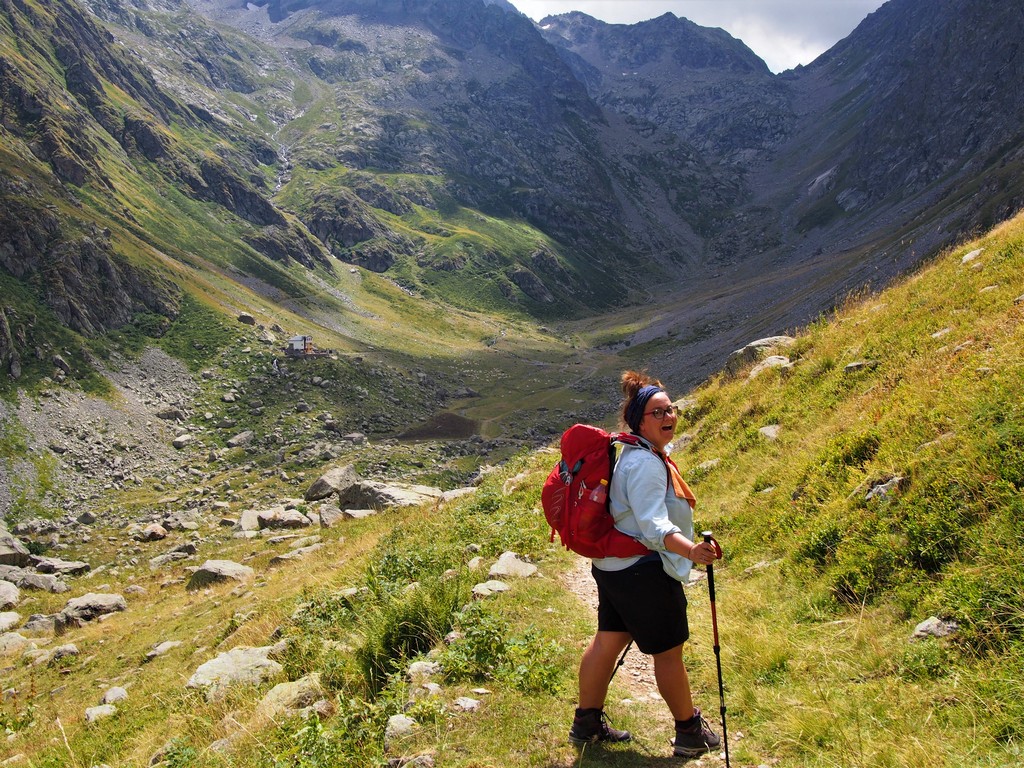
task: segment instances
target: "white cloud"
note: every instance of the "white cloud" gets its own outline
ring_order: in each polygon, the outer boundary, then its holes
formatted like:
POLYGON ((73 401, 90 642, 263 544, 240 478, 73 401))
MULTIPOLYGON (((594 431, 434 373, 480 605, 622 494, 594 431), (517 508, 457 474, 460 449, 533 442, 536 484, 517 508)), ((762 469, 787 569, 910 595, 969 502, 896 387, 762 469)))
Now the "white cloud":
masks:
POLYGON ((516 7, 531 18, 538 21, 545 16, 578 10, 609 23, 633 23, 657 17, 669 12, 704 26, 722 28, 745 43, 776 72, 808 63, 852 31, 867 15, 883 4, 883 0, 511 0, 516 7))

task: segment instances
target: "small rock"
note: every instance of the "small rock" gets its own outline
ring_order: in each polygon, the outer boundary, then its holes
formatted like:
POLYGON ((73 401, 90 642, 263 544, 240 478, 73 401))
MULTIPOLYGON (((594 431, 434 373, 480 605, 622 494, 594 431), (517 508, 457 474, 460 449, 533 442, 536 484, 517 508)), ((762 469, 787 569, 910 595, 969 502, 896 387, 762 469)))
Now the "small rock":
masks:
POLYGON ((475 598, 486 598, 509 590, 509 586, 503 582, 498 580, 491 580, 475 585, 473 588, 472 593, 475 598))
POLYGON ((507 551, 502 554, 494 565, 489 570, 488 575, 493 578, 500 577, 508 577, 525 578, 533 575, 538 571, 537 566, 524 561, 514 552, 507 551))
POLYGON ((479 700, 468 697, 457 697, 453 703, 456 709, 471 712, 477 710, 479 707, 481 702, 479 700))
POLYGON ((228 448, 235 448, 247 445, 254 439, 254 431, 248 430, 240 433, 227 440, 226 444, 228 448))
POLYGON ((148 662, 160 656, 165 654, 174 648, 182 645, 182 641, 164 641, 157 645, 144 656, 144 662, 148 662))
POLYGON ((137 534, 135 538, 140 541, 150 542, 162 540, 168 536, 168 530, 158 523, 153 523, 148 525, 141 531, 137 534))
POLYGON ((867 360, 863 361, 856 361, 846 365, 843 370, 847 375, 866 370, 873 370, 878 366, 879 362, 875 360, 867 360))
POLYGON ((866 495, 864 500, 870 500, 874 498, 884 498, 895 490, 902 490, 908 482, 907 478, 901 476, 897 476, 885 482, 874 485, 866 495))
POLYGON ((939 638, 946 637, 956 632, 958 628, 957 622, 949 621, 944 621, 938 617, 932 616, 918 624, 911 637, 911 640, 917 640, 929 637, 935 637, 939 638))
POLYGON ((385 751, 389 750, 397 740, 410 736, 414 732, 418 725, 416 721, 412 718, 402 714, 396 714, 389 718, 385 731, 385 751))
POLYGON ((115 704, 121 701, 127 700, 128 696, 127 690, 122 687, 118 687, 114 686, 106 691, 101 701, 102 704, 115 704))
POLYGON ((111 704, 106 704, 85 709, 85 719, 87 723, 93 723, 99 720, 113 716, 117 712, 117 708, 111 704))

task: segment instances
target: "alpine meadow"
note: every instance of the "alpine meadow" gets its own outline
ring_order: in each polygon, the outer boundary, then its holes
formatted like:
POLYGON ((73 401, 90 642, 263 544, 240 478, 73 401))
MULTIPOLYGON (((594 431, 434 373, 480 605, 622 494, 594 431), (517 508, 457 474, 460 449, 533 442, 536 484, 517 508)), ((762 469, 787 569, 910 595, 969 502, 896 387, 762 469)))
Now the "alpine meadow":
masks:
POLYGON ((740 40, 671 13, 632 25, 608 24, 577 10, 534 22, 502 0, 0 0, 0 728, 0 766, 35 768, 427 768, 630 768, 684 765, 748 768, 1008 768, 1024 761, 1024 181, 1024 12, 1003 0, 889 0, 814 62, 776 75, 740 40), (697 758, 672 757, 672 722, 649 656, 631 648, 609 686, 607 717, 632 740, 571 743, 580 660, 598 625, 591 561, 565 549, 545 518, 541 495, 566 429, 579 422, 617 431, 624 370, 642 370, 663 381, 679 416, 671 455, 696 498, 695 536, 710 530, 725 553, 712 572, 695 565, 685 586, 690 636, 682 649, 695 704, 728 745, 697 758))

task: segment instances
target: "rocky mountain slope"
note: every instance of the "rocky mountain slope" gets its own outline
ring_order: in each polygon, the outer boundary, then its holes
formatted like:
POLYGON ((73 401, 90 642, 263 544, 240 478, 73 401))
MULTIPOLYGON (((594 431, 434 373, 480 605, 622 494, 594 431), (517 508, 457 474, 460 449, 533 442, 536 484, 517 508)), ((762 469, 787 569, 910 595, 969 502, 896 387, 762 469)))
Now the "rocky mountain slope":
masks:
MULTIPOLYGON (((500 355, 492 382, 522 359, 536 361, 535 338, 555 347, 598 345, 590 360, 614 368, 627 344, 633 358, 691 384, 722 365, 727 352, 752 338, 804 323, 865 282, 883 282, 934 251, 1018 207, 1021 144, 1020 13, 986 0, 891 0, 814 64, 775 76, 738 40, 669 15, 634 25, 607 25, 577 12, 532 23, 506 4, 464 0, 277 0, 267 3, 93 0, 3 4, 0 19, 0 264, 0 367, 27 387, 58 370, 89 387, 95 360, 132 338, 157 338, 174 328, 188 298, 229 316, 253 309, 263 324, 323 333, 323 344, 389 359, 407 372, 428 361, 432 339, 455 344, 445 354, 500 355), (522 349, 497 346, 509 323, 521 323, 522 349)), ((179 327, 177 345, 197 344, 179 327)))

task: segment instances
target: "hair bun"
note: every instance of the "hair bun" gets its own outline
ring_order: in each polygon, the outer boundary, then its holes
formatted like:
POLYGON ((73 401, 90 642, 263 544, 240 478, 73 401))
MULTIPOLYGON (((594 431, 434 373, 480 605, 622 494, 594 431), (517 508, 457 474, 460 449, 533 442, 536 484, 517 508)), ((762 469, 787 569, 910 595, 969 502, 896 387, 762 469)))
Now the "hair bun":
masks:
POLYGON ((628 370, 621 375, 621 388, 628 401, 634 398, 641 388, 649 384, 653 384, 657 386, 662 386, 660 382, 656 380, 652 380, 650 376, 643 372, 628 370))

